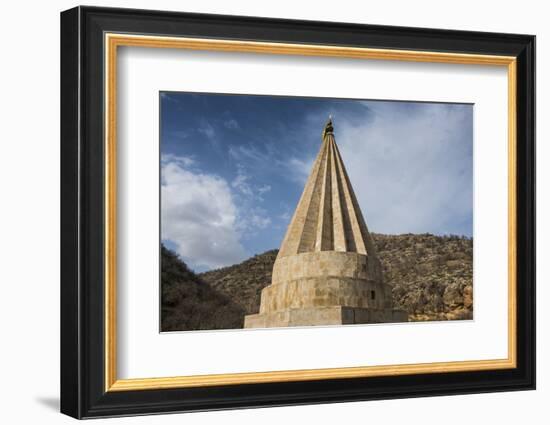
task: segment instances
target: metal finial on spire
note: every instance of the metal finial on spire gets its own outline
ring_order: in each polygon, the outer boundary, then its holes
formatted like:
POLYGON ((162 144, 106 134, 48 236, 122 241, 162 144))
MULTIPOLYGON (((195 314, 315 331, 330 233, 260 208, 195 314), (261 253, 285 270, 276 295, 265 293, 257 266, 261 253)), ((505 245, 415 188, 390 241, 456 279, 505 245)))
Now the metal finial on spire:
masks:
POLYGON ((334 128, 333 127, 332 119, 332 115, 329 115, 329 118, 327 122, 323 131, 323 137, 327 134, 333 133, 334 128))

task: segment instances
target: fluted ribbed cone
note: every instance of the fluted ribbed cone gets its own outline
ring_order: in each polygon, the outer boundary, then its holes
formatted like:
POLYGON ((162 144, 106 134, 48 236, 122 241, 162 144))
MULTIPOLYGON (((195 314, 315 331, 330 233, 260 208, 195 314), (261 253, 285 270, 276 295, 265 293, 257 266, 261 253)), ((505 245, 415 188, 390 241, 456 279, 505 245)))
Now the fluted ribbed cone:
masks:
POLYGON ((271 284, 262 289, 260 307, 258 314, 245 315, 244 328, 255 328, 397 322, 408 321, 408 312, 392 309, 392 288, 383 282, 382 268, 344 166, 334 138, 332 122, 328 121, 323 132, 322 145, 284 239, 273 267, 271 284))
POLYGON ((334 137, 332 122, 328 121, 323 132, 321 149, 314 163, 313 167, 278 254, 279 258, 307 252, 326 251, 355 252, 366 255, 375 255, 374 246, 345 168, 334 137))

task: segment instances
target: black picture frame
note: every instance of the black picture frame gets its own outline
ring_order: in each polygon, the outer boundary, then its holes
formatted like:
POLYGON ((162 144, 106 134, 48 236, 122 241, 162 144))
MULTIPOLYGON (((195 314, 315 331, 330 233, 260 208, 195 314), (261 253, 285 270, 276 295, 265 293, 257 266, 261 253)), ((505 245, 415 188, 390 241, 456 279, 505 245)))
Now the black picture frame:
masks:
POLYGON ((80 418, 305 404, 535 389, 535 37, 531 35, 474 32, 229 16, 109 8, 78 7, 61 12, 61 413, 80 418), (104 32, 130 33, 305 44, 513 56, 517 59, 517 367, 512 369, 288 382, 111 392, 105 392, 104 291, 104 154, 104 32))

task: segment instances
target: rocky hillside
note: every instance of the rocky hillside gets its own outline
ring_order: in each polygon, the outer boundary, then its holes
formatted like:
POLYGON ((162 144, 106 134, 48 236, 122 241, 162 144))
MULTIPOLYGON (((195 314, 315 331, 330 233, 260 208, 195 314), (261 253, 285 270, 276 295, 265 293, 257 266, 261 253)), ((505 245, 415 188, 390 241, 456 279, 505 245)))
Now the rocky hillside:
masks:
POLYGON ((161 327, 162 331, 196 330, 242 328, 244 323, 244 310, 229 298, 213 288, 193 272, 189 270, 185 263, 173 252, 163 246, 161 246, 161 274, 162 288, 161 327))
POLYGON ((260 304, 261 292, 263 288, 271 283, 272 269, 279 250, 271 250, 259 255, 257 255, 239 264, 203 273, 200 276, 214 288, 235 301, 248 314, 253 314, 258 313, 260 304))
MULTIPOLYGON (((409 321, 471 319, 473 314, 472 291, 472 262, 473 242, 471 238, 455 236, 437 236, 425 234, 384 235, 373 234, 383 268, 385 281, 393 286, 393 297, 394 305, 409 312, 409 321)), ((162 252, 162 331, 181 330, 242 328, 245 314, 253 314, 259 311, 261 290, 271 282, 272 269, 278 250, 272 250, 253 257, 239 264, 199 274, 193 273, 177 255, 163 247, 162 252)))
POLYGON ((473 239, 456 236, 436 236, 428 234, 385 235, 373 234, 381 261, 383 265, 385 281, 393 286, 393 297, 394 305, 409 312, 409 321, 433 320, 471 319, 473 314, 473 293, 472 283, 473 239))
MULTIPOLYGON (((380 259, 383 265, 385 281, 393 286, 394 305, 409 312, 411 321, 466 319, 471 318, 473 313, 472 298, 472 239, 458 236, 436 236, 428 234, 415 234, 391 235, 373 234, 380 259)), ((210 284, 213 288, 232 299, 248 314, 257 313, 259 309, 261 289, 271 283, 271 273, 278 250, 273 250, 253 257, 239 264, 201 274, 200 277, 210 284)))

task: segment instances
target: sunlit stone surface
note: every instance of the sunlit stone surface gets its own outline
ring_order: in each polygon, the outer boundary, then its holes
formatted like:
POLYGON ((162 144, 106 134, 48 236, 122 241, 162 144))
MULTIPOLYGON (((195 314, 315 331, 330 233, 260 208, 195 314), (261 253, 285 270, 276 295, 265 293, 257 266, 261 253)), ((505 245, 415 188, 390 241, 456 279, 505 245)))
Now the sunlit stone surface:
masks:
POLYGON ((321 148, 279 251, 273 270, 272 283, 262 290, 259 314, 245 316, 244 327, 249 328, 399 322, 408 321, 407 312, 392 309, 391 287, 383 283, 381 265, 336 144, 331 119, 324 128, 321 148))

